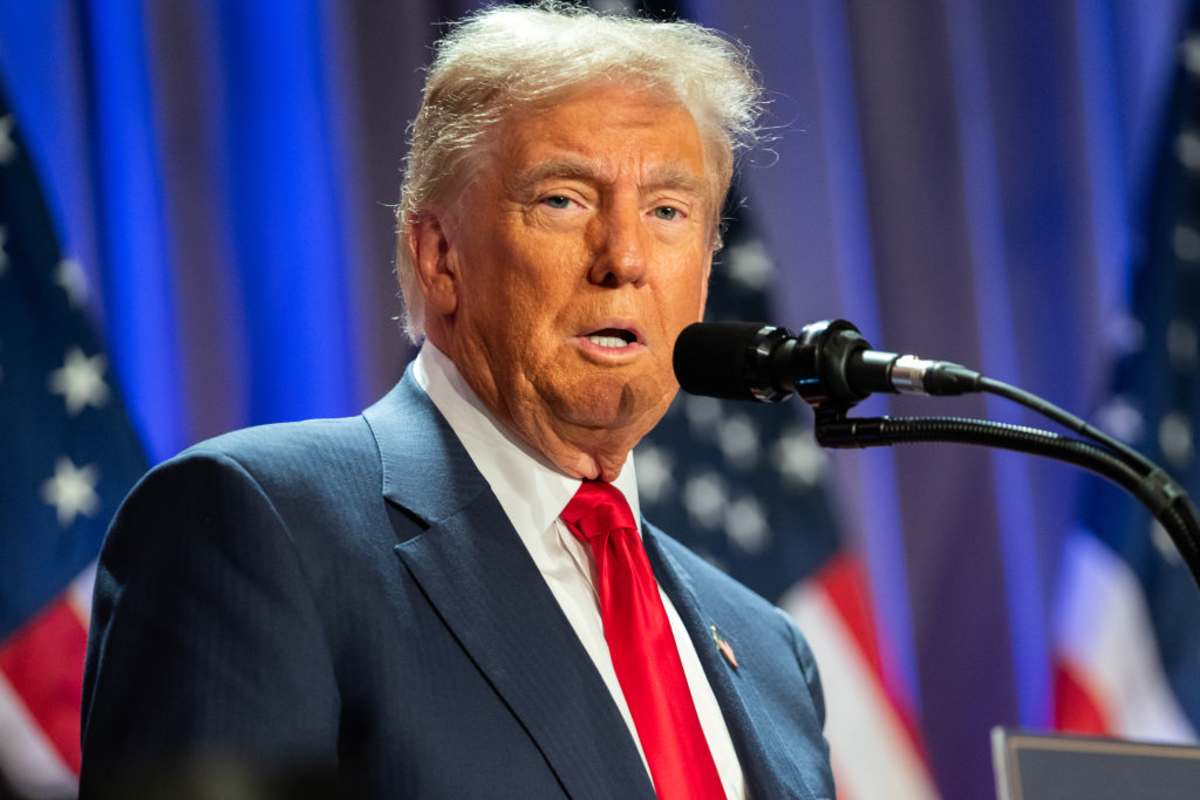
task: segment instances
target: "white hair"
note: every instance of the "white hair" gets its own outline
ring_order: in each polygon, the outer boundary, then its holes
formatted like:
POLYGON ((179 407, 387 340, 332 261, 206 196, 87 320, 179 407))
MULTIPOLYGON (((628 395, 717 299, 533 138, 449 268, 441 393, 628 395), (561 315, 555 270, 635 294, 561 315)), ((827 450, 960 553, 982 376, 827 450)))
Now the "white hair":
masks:
MULTIPOLYGON (((732 174, 734 153, 754 143, 763 94, 745 49, 712 30, 687 22, 661 22, 599 13, 553 0, 546 0, 533 7, 503 6, 486 9, 457 22, 435 46, 435 56, 427 74, 421 107, 412 124, 397 215, 398 227, 396 267, 405 306, 405 330, 415 343, 424 335, 424 298, 405 239, 405 227, 434 202, 446 201, 453 179, 461 177, 474 145, 514 107, 550 99, 565 91, 602 80, 621 80, 668 92, 689 110, 704 135, 716 145, 720 197, 727 190, 732 174)), ((714 247, 719 239, 714 218, 714 247)))

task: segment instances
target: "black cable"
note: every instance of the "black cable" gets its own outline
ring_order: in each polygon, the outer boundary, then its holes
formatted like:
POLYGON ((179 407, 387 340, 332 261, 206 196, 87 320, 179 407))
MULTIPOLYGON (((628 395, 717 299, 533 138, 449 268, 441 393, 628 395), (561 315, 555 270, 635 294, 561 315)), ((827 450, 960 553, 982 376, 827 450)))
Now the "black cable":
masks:
POLYGON ((982 377, 978 383, 978 389, 1010 400, 1028 408, 1052 420, 1077 433, 1099 442, 1124 457, 1127 463, 1137 466, 1146 475, 1158 469, 1156 465, 1137 451, 1092 425, 1085 420, 1029 392, 998 380, 982 377))
POLYGON ((1160 509, 1171 508, 1170 514, 1175 518, 1179 531, 1195 541, 1200 543, 1200 515, 1182 486, 1167 472, 1137 451, 1069 412, 1029 392, 997 380, 980 376, 977 385, 978 389, 1009 399, 1100 443, 1140 475, 1140 485, 1135 493, 1167 528, 1167 522, 1162 520, 1160 509), (1153 502, 1146 502, 1146 495, 1154 497, 1153 502))

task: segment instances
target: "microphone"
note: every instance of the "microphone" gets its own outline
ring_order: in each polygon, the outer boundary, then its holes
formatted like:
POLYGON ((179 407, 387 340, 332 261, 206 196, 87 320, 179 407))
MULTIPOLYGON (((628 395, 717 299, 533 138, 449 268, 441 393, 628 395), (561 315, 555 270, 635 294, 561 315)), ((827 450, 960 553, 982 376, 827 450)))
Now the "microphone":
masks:
POLYGON ((949 396, 978 391, 982 375, 957 364, 874 350, 854 325, 844 320, 825 320, 804 326, 798 335, 783 327, 751 322, 695 323, 685 328, 677 339, 673 356, 674 372, 685 392, 718 398, 778 402, 796 393, 816 409, 831 407, 846 409, 877 392, 949 396))

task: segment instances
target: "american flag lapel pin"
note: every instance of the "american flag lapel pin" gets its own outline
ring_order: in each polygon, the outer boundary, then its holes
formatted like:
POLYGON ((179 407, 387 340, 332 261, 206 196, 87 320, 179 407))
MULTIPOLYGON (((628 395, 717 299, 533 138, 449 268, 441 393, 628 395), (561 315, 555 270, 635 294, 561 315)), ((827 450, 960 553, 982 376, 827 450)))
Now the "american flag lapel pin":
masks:
POLYGON ((729 642, 721 637, 716 626, 712 625, 710 628, 713 639, 720 654, 729 664, 735 670, 740 667, 733 649, 729 642))

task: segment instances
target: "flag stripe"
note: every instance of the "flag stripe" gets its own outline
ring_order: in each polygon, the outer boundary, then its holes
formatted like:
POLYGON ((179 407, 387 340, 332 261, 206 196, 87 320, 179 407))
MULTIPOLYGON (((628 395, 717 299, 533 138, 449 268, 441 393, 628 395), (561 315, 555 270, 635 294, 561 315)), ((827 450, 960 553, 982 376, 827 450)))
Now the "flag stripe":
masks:
POLYGON ((862 658, 866 661, 881 689, 888 699, 893 712, 907 734, 910 746, 919 753, 924 763, 928 761, 915 718, 898 698, 898 694, 889 684, 888 677, 890 673, 885 667, 880 650, 877 627, 874 620, 868 578, 862 561, 843 551, 828 561, 813 578, 823 589, 852 636, 862 658))
POLYGON ((1086 685, 1085 671, 1066 661, 1058 660, 1054 667, 1054 697, 1055 711, 1054 726, 1056 730, 1080 734, 1105 735, 1111 732, 1107 711, 1103 709, 1094 691, 1086 685))
POLYGON ((1193 741, 1195 734, 1171 690, 1161 666, 1149 614, 1140 583, 1126 563, 1088 531, 1077 530, 1068 536, 1064 556, 1064 574, 1056 624, 1060 651, 1059 660, 1072 666, 1079 684, 1090 688, 1096 708, 1104 709, 1112 734, 1133 738, 1183 742, 1193 741))
POLYGON ((15 692, 65 765, 78 775, 81 759, 79 709, 81 705, 83 665, 86 648, 86 631, 68 601, 63 597, 53 603, 17 632, 0 649, 0 672, 15 692))
POLYGON ((45 736, 4 676, 0 673, 0 743, 0 770, 14 790, 28 797, 72 797, 78 789, 76 776, 59 755, 56 748, 45 736))
POLYGON ((92 597, 95 580, 96 566, 93 561, 69 586, 66 595, 67 601, 86 632, 90 625, 90 619, 92 607, 92 597))
POLYGON ((866 584, 859 560, 843 552, 830 559, 814 577, 820 584, 838 613, 852 634, 861 654, 876 675, 883 675, 883 666, 878 646, 875 626, 866 584))
MULTIPOLYGON (((806 582, 785 595, 780 604, 798 623, 812 648, 820 666, 827 707, 826 736, 830 743, 833 763, 840 795, 865 800, 902 797, 911 800, 937 797, 937 792, 918 748, 914 746, 910 733, 883 689, 880 679, 849 623, 843 618, 821 580, 806 582)), ((836 575, 854 574, 844 569, 836 575)))

